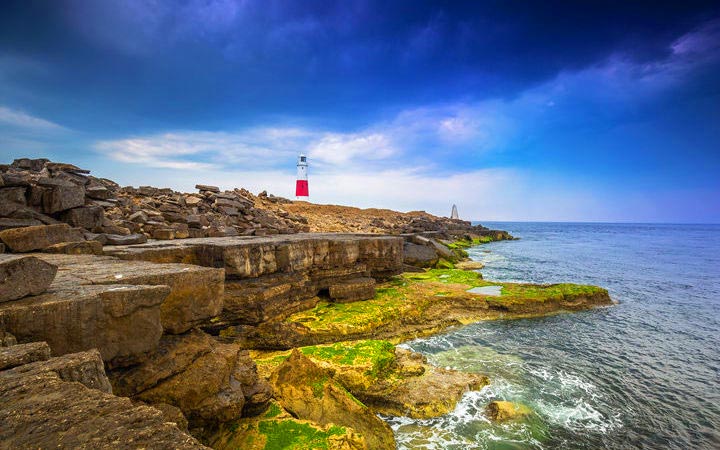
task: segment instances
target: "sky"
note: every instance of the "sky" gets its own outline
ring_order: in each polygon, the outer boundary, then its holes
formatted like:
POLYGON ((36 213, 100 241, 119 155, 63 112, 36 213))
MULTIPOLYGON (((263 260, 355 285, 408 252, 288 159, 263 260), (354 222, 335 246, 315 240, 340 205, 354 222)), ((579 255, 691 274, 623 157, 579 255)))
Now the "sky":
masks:
POLYGON ((425 211, 448 216, 454 203, 465 220, 497 220, 720 223, 720 3, 716 1, 509 1, 433 2, 425 1, 121 0, 110 2, 98 0, 4 1, 0 3, 0 165, 21 157, 42 157, 75 164, 125 185, 150 185, 191 192, 197 182, 293 197, 297 154, 308 154, 311 202, 425 211))

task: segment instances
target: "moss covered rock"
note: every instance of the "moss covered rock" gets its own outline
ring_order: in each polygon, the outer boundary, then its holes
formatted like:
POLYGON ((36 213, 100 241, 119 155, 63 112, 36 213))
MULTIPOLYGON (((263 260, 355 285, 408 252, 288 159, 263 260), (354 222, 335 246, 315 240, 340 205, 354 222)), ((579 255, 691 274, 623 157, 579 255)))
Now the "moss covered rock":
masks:
POLYGON ((335 425, 328 425, 324 426, 314 422, 295 418, 282 408, 278 403, 274 402, 269 407, 265 413, 257 417, 237 420, 223 424, 219 428, 208 440, 208 444, 216 449, 271 450, 366 450, 370 449, 365 439, 351 428, 335 425))
POLYGON ((333 342, 373 338, 399 341, 438 332, 448 327, 482 320, 524 318, 613 304, 607 291, 599 287, 570 284, 541 285, 495 282, 484 280, 478 272, 453 269, 432 269, 421 273, 407 273, 379 286, 374 299, 344 304, 319 302, 314 308, 291 315, 283 321, 264 324, 246 334, 251 347, 267 349, 284 349, 333 342), (500 286, 500 295, 494 296, 468 292, 472 287, 500 286))
POLYGON ((334 425, 353 429, 364 438, 370 449, 395 449, 394 437, 391 428, 342 386, 333 380, 330 372, 316 364, 297 350, 293 350, 289 358, 274 371, 270 378, 278 403, 295 417, 317 423, 323 426, 334 425))
MULTIPOLYGON (((484 376, 439 368, 429 365, 423 355, 397 347, 386 341, 366 340, 298 348, 299 352, 308 357, 355 397, 375 411, 388 415, 428 418, 445 414, 452 410, 465 392, 479 389, 489 382, 484 376)), ((268 376, 290 356, 290 351, 265 353, 255 352, 253 356, 261 374, 268 376)))

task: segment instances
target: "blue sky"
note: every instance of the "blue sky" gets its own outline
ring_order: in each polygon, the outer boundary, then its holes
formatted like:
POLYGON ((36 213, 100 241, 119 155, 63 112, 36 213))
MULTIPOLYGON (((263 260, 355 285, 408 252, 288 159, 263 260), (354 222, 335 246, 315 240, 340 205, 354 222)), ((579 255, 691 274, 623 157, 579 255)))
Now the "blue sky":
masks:
POLYGON ((720 7, 717 2, 509 1, 437 2, 381 1, 119 1, 72 1, 4 1, 0 6, 0 163, 24 156, 71 162, 126 185, 155 185, 190 191, 196 183, 263 190, 290 197, 293 193, 296 154, 309 154, 311 201, 425 211, 447 215, 455 202, 464 218, 482 220, 530 220, 720 222, 720 7))

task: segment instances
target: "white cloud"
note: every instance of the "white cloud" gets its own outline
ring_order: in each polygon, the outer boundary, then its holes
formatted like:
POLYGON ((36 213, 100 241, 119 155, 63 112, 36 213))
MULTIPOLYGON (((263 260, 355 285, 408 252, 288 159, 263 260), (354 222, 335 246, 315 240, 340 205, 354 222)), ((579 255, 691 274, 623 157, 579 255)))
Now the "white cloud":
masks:
POLYGON ((380 133, 354 134, 328 133, 310 145, 307 151, 311 158, 325 164, 336 165, 347 163, 355 159, 376 160, 382 160, 398 154, 398 150, 387 136, 380 133))
POLYGON ((33 130, 54 131, 64 130, 65 128, 53 122, 33 116, 22 111, 1 106, 0 107, 0 125, 8 125, 14 127, 33 130))

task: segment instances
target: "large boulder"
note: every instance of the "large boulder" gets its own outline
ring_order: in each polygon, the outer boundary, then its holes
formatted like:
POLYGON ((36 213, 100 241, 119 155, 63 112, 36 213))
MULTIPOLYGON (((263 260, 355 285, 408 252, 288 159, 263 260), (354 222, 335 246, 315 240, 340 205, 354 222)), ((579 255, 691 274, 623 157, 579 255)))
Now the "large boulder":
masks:
POLYGON ((97 206, 84 206, 68 210, 62 213, 60 217, 62 221, 69 224, 74 227, 80 227, 90 230, 94 230, 102 225, 104 217, 104 208, 97 206))
POLYGON ((439 261, 439 254, 433 247, 425 245, 420 245, 410 242, 405 242, 403 248, 403 260, 405 264, 417 267, 432 267, 439 261))
POLYGON ((97 286, 81 286, 56 282, 47 293, 0 304, 0 328, 14 334, 19 342, 46 341, 55 355, 60 355, 97 348, 110 366, 125 365, 137 363, 156 347, 162 333, 160 318, 160 306, 171 290, 166 286, 137 286, 119 285, 97 286))
POLYGON ((43 249, 52 245, 64 242, 73 242, 84 241, 85 239, 82 233, 66 224, 55 224, 53 225, 42 225, 11 229, 0 231, 0 238, 11 251, 20 253, 43 249))
POLYGON ((29 295, 37 295, 46 291, 54 279, 57 271, 57 267, 53 265, 35 257, 29 256, 0 255, 0 303, 19 299, 29 295))
POLYGON ((52 214, 81 206, 85 204, 85 191, 84 187, 71 182, 53 178, 42 178, 38 180, 38 186, 42 191, 41 200, 43 212, 47 214, 52 214))
POLYGON ((8 216, 14 212, 26 206, 26 187, 2 187, 0 190, 0 216, 8 216))

